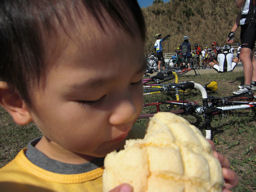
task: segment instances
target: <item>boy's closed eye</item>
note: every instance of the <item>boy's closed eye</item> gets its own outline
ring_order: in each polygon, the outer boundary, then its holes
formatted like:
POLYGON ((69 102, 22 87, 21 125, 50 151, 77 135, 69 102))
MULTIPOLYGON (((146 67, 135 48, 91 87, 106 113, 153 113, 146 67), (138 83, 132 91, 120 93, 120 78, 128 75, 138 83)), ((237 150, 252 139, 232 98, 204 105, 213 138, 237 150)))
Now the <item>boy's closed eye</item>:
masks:
POLYGON ((135 81, 130 83, 130 85, 135 85, 133 86, 137 85, 141 85, 142 83, 142 79, 141 79, 137 81, 135 81))
POLYGON ((96 99, 82 100, 77 100, 77 102, 82 104, 86 104, 90 105, 91 104, 95 104, 101 102, 105 99, 107 95, 104 95, 96 99))
MULTIPOLYGON (((103 101, 107 96, 108 95, 104 95, 100 97, 95 99, 81 100, 77 100, 78 103, 85 104, 95 104, 103 101)), ((137 80, 133 82, 130 83, 131 86, 138 86, 142 84, 142 79, 138 79, 140 80, 137 80)))

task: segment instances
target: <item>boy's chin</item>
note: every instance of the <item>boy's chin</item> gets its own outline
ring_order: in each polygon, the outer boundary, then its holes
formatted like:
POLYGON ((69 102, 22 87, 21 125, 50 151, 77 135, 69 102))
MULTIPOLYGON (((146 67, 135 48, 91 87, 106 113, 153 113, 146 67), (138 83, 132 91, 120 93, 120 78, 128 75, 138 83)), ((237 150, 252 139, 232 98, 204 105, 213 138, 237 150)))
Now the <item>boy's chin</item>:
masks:
POLYGON ((121 142, 109 145, 105 145, 99 150, 98 151, 91 154, 81 155, 83 158, 89 160, 89 161, 96 158, 103 158, 109 153, 113 151, 118 151, 122 149, 123 149, 125 143, 125 139, 124 141, 121 141, 121 142))
POLYGON ((124 140, 120 142, 112 145, 110 146, 105 146, 103 150, 102 148, 102 152, 98 154, 99 156, 97 157, 104 157, 109 153, 113 151, 118 151, 122 149, 123 149, 125 142, 125 140, 124 140))

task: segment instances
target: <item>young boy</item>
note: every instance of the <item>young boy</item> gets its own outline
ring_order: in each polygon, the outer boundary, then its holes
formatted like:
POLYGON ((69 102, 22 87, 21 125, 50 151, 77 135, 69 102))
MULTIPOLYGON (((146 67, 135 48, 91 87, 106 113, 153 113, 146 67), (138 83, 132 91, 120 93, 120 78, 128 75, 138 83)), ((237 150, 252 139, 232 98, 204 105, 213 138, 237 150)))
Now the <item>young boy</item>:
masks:
MULTIPOLYGON (((14 160, 0 170, 0 191, 39 192, 73 192, 102 191, 103 157, 109 152, 120 147, 131 129, 142 108, 143 102, 141 82, 144 70, 144 52, 145 28, 142 14, 136 0, 42 0, 38 1, 30 0, 2 0, 0 10, 0 40, 1 46, 0 79, 0 103, 9 113, 17 124, 23 125, 33 121, 41 131, 43 136, 30 142, 28 147, 20 151, 14 160)), ((228 161, 220 159, 227 168, 223 168, 225 177, 228 181, 228 188, 233 187, 237 183, 236 175, 228 167, 228 161)), ((124 184, 111 191, 132 191, 131 186, 124 184)))

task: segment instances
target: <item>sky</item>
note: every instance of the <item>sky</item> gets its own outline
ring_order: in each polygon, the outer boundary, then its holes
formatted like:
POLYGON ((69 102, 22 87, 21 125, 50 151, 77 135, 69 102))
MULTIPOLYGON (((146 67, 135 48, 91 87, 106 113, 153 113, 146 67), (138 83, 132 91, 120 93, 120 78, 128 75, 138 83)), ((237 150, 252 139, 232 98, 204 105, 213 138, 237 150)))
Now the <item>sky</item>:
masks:
MULTIPOLYGON (((143 7, 151 6, 153 2, 153 0, 138 0, 140 6, 143 7)), ((168 0, 164 0, 164 2, 170 1, 168 0)))

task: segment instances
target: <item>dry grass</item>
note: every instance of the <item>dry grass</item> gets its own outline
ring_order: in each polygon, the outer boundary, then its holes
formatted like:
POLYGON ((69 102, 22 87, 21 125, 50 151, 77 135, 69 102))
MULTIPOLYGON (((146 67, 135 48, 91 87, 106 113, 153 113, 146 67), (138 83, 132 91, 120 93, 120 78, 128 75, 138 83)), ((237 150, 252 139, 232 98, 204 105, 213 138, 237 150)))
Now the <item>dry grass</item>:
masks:
MULTIPOLYGON (((152 52, 154 40, 154 34, 158 33, 162 33, 163 35, 170 34, 170 38, 164 44, 164 50, 167 52, 173 52, 180 44, 183 40, 183 35, 189 35, 191 44, 198 43, 203 47, 211 45, 211 42, 216 41, 222 46, 225 41, 227 36, 235 20, 238 11, 233 0, 185 0, 176 0, 166 3, 154 4, 153 6, 143 9, 148 32, 146 47, 146 52, 152 52)), ((236 35, 236 43, 239 39, 239 31, 236 35)))

